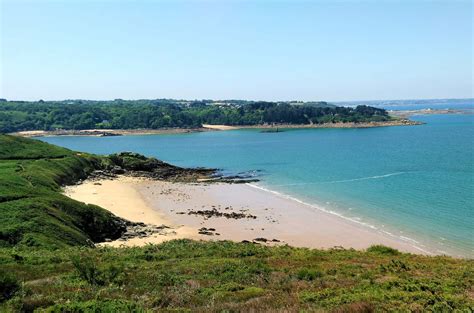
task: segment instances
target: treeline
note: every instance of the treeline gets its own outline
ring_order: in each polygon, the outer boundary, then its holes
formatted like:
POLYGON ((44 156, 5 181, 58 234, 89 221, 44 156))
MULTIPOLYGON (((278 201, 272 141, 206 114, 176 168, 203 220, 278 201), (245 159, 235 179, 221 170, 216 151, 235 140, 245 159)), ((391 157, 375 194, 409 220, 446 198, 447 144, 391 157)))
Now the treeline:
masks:
POLYGON ((87 101, 81 100, 48 102, 42 101, 35 102, 13 101, 0 100, 0 132, 10 132, 28 130, 44 130, 67 129, 77 130, 86 129, 135 129, 142 128, 147 129, 170 128, 195 128, 205 124, 248 125, 275 124, 319 124, 323 123, 385 121, 390 119, 385 110, 362 105, 355 108, 345 107, 338 107, 322 102, 303 103, 299 102, 257 102, 233 100, 219 102, 210 100, 194 101, 168 100, 144 100, 128 101, 124 100, 104 101, 87 101))

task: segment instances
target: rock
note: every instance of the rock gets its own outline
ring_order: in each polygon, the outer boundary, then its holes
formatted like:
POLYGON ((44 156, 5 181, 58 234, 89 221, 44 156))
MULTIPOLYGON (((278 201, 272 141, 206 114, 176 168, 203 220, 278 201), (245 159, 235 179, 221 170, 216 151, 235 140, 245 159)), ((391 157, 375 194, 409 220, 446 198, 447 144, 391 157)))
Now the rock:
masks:
POLYGON ((191 215, 198 215, 202 216, 206 218, 215 217, 222 217, 234 219, 240 219, 244 218, 251 219, 256 219, 256 216, 250 214, 238 213, 234 212, 228 213, 224 213, 219 211, 215 208, 214 208, 210 210, 204 210, 190 211, 186 214, 191 215))
POLYGON ((121 174, 125 173, 125 170, 119 166, 114 166, 110 171, 111 173, 116 174, 121 174))
POLYGON ((199 231, 198 234, 205 235, 211 235, 209 236, 215 235, 211 232, 207 231, 199 231))
POLYGON ((218 233, 214 233, 216 229, 214 228, 209 228, 203 227, 198 230, 199 235, 200 234, 205 235, 221 235, 218 233))
POLYGON ((165 225, 157 225, 147 224, 140 222, 132 222, 124 220, 121 223, 125 230, 125 231, 122 235, 118 240, 125 241, 129 239, 138 237, 139 238, 146 238, 157 234, 162 235, 166 235, 174 232, 168 232, 164 231, 169 228, 171 228, 165 225))

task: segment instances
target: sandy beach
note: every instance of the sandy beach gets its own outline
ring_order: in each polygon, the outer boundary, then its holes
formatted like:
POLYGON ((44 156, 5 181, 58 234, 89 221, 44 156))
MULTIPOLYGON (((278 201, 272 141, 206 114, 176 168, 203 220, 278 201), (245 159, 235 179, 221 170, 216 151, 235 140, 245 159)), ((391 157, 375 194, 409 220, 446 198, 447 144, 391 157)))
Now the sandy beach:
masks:
POLYGON ((128 246, 162 242, 168 240, 182 238, 209 240, 255 241, 270 245, 287 244, 292 246, 314 248, 328 248, 337 247, 365 249, 374 244, 381 244, 393 247, 405 252, 429 254, 427 251, 408 242, 355 222, 285 197, 258 188, 258 186, 243 184, 189 184, 147 180, 142 178, 121 177, 114 180, 88 181, 76 186, 65 187, 65 194, 76 200, 101 206, 119 216, 131 221, 157 225, 166 225, 171 227, 166 234, 158 234, 145 238, 135 238, 125 241, 115 241, 103 244, 115 246, 124 245, 128 246))
MULTIPOLYGON (((146 185, 148 181, 142 178, 120 177, 113 180, 88 181, 80 185, 66 187, 63 192, 68 196, 79 201, 91 204, 96 204, 108 210, 118 216, 133 222, 145 222, 146 224, 171 226, 165 215, 160 212, 153 209, 149 205, 144 199, 139 190, 142 185, 146 185)), ((105 243, 103 245, 117 246, 124 245, 131 246, 138 245, 140 246, 149 243, 159 243, 170 239, 189 238, 197 239, 195 229, 190 227, 173 225, 176 226, 169 230, 166 235, 156 235, 146 238, 133 238, 126 241, 116 241, 105 243)))

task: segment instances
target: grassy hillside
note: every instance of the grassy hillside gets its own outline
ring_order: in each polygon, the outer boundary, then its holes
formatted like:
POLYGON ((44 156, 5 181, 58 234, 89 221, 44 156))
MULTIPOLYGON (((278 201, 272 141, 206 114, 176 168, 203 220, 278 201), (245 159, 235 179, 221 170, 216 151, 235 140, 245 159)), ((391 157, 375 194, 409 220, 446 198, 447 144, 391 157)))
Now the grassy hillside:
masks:
POLYGON ((34 140, 4 135, 0 135, 0 211, 2 215, 0 222, 0 246, 24 245, 29 246, 39 246, 51 248, 72 245, 84 245, 110 238, 117 238, 120 234, 119 219, 107 211, 96 206, 83 204, 66 197, 59 193, 61 184, 72 183, 83 178, 100 164, 101 160, 97 157, 78 153, 42 142, 34 140))
POLYGON ((447 257, 428 257, 405 254, 383 247, 374 247, 365 252, 350 250, 331 250, 327 251, 292 248, 287 246, 270 248, 252 244, 224 242, 197 242, 186 240, 176 240, 167 243, 139 248, 66 249, 54 252, 48 251, 17 249, 0 249, 0 267, 12 274, 4 276, 10 287, 17 292, 11 299, 0 304, 0 311, 9 311, 84 312, 118 312, 183 311, 219 312, 224 311, 324 311, 347 312, 392 311, 421 311, 449 312, 455 310, 470 312, 474 307, 474 261, 458 260, 447 257))

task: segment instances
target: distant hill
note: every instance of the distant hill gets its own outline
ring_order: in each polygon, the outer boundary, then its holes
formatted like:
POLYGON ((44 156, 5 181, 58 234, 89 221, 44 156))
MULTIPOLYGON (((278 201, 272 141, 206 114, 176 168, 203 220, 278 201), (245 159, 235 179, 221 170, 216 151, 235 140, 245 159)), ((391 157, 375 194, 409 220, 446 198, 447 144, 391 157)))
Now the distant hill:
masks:
POLYGON ((385 110, 362 105, 355 107, 340 107, 324 102, 274 102, 231 100, 198 100, 194 101, 162 99, 154 100, 125 100, 117 99, 112 101, 73 100, 28 102, 22 101, 0 101, 0 132, 8 133, 17 131, 66 129, 71 130, 94 129, 149 129, 172 128, 198 128, 205 124, 213 124, 237 126, 242 125, 290 124, 302 125, 307 124, 381 122, 391 120, 385 110))

